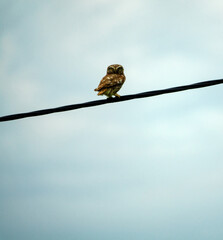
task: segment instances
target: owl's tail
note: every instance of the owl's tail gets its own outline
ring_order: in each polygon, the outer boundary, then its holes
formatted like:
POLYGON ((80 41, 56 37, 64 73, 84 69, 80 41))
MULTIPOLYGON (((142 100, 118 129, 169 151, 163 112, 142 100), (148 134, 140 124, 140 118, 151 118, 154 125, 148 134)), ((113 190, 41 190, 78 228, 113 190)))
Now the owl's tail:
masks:
POLYGON ((96 95, 102 95, 108 90, 106 89, 101 89, 98 88, 94 89, 94 91, 98 91, 98 94, 96 95))

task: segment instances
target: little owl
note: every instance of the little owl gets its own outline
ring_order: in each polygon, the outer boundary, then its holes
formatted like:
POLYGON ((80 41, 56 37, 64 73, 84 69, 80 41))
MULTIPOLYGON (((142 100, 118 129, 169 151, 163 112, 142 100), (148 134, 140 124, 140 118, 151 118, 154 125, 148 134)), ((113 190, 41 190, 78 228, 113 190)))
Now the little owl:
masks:
POLYGON ((121 88, 125 80, 124 70, 122 66, 118 64, 114 64, 107 67, 107 74, 103 77, 99 85, 96 89, 93 90, 98 91, 98 95, 105 95, 109 98, 112 98, 113 95, 117 97, 120 97, 120 95, 116 93, 121 89, 121 88))

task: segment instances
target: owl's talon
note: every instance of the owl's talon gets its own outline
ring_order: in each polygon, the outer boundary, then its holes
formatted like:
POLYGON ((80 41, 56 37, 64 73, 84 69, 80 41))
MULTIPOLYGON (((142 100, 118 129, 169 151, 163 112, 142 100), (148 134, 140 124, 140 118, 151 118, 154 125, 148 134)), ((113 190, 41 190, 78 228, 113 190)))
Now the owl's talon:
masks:
POLYGON ((121 96, 120 95, 116 93, 115 96, 116 97, 120 98, 121 96))

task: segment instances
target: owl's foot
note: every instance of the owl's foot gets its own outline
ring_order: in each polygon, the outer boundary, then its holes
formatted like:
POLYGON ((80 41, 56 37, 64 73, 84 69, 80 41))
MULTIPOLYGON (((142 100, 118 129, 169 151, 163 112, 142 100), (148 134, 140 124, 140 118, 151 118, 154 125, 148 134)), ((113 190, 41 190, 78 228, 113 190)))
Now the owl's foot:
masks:
POLYGON ((120 95, 116 93, 115 96, 119 98, 122 97, 120 95))

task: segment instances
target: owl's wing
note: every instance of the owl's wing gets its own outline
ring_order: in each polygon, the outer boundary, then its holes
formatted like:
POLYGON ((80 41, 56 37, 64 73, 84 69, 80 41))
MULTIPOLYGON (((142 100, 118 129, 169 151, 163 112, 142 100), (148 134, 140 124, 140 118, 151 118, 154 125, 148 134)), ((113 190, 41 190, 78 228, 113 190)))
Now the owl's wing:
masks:
POLYGON ((123 84, 125 80, 125 76, 123 75, 111 74, 104 76, 100 83, 97 89, 97 91, 99 91, 103 89, 113 87, 118 85, 122 85, 123 84))

